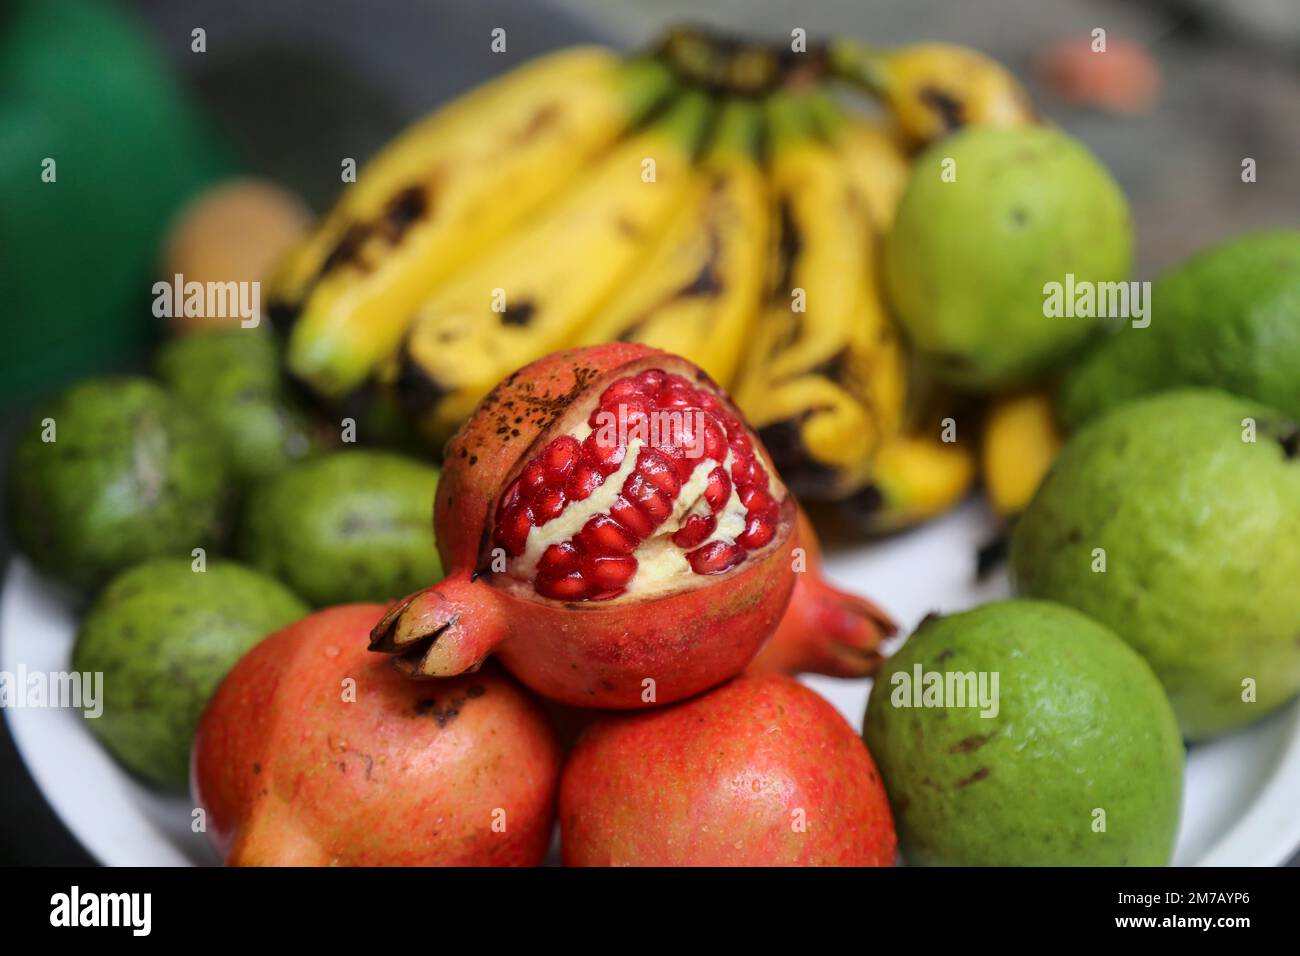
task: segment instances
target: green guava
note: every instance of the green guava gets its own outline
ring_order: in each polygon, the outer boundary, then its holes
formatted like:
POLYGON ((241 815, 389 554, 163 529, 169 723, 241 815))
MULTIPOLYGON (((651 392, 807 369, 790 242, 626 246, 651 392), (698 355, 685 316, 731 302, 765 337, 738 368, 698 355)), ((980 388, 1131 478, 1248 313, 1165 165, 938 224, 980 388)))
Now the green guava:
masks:
POLYGON ((1300 419, 1300 230, 1276 230, 1237 237, 1203 251, 1166 273, 1152 286, 1151 324, 1144 329, 1126 325, 1104 340, 1064 377, 1057 406, 1065 423, 1073 428, 1132 398, 1179 386, 1208 386, 1256 399, 1300 419))
POLYGON ((232 562, 211 562, 200 572, 189 559, 167 559, 143 563, 116 577, 96 598, 81 626, 72 655, 72 668, 78 672, 102 673, 102 715, 87 719, 87 726, 124 766, 151 784, 173 790, 186 788, 191 742, 203 709, 221 680, 242 654, 265 636, 306 615, 308 608, 280 583, 232 562))
POLYGON ((1202 739, 1247 724, 1280 706, 1300 690, 1300 458, 1300 423, 1259 402, 1208 389, 1180 389, 1141 399, 1111 410, 1070 439, 1014 530, 1011 549, 1012 576, 1021 594, 1064 602, 1110 626, 1146 658, 1164 684, 1187 739, 1202 739))
POLYGON ((395 454, 362 450, 329 452, 292 466, 250 491, 241 527, 239 552, 251 565, 278 577, 315 606, 360 601, 381 601, 400 598, 443 577, 432 528, 433 503, 439 474, 436 468, 395 454))
POLYGON ((85 592, 96 589, 118 572, 148 558, 189 555, 195 547, 210 547, 221 538, 228 499, 227 467, 219 444, 202 418, 157 385, 143 378, 94 379, 72 387, 39 409, 21 435, 9 463, 8 511, 16 543, 42 572, 85 592))
POLYGON ((866 712, 865 739, 886 784, 905 861, 923 865, 1164 865, 1169 861, 1176 836, 1182 788, 1183 748, 1169 703, 1147 663, 1110 630, 1073 609, 1049 602, 1011 599, 958 614, 928 617, 876 677, 866 712))
POLYGON ((1094 284, 1093 304, 1077 311, 1101 312, 1095 292, 1100 283, 1126 282, 1130 276, 1132 253, 1131 215, 1125 197, 1107 171, 1085 147, 1058 130, 1045 127, 1006 129, 973 127, 937 142, 916 160, 886 247, 885 261, 889 295, 898 319, 919 358, 943 382, 974 390, 992 390, 1023 384, 1053 371, 1105 324, 1102 316, 1048 315, 1049 284, 1094 284))

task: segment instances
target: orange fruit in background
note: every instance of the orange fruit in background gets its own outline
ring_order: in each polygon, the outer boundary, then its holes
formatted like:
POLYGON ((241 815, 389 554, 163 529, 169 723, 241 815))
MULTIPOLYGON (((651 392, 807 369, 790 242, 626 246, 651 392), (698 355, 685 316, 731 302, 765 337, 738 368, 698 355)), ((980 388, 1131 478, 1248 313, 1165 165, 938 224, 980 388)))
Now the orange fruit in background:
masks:
MULTIPOLYGON (((171 282, 178 273, 184 282, 249 282, 265 280, 279 258, 303 238, 312 219, 310 211, 296 193, 267 180, 249 177, 227 180, 199 193, 179 210, 163 243, 158 279, 171 282)), ((218 328, 240 327, 239 315, 194 317, 179 315, 166 320, 174 333, 181 334, 218 328)), ((261 305, 264 314, 266 302, 263 294, 261 305)))

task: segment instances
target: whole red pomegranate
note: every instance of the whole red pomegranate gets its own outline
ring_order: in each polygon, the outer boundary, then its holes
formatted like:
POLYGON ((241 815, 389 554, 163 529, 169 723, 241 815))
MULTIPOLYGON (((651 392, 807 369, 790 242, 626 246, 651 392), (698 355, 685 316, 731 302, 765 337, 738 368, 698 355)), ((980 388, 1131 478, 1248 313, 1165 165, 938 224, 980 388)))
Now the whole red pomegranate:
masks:
POLYGON ((412 682, 367 651, 367 635, 385 609, 377 605, 351 605, 320 611, 265 639, 242 658, 221 685, 202 717, 191 758, 194 799, 206 810, 208 835, 230 865, 538 865, 549 844, 561 752, 536 700, 492 667, 473 675, 434 682, 412 682))
POLYGON ((790 601, 776 631, 747 669, 748 673, 816 673, 845 678, 873 676, 881 664, 880 644, 882 639, 895 633, 896 625, 879 607, 864 598, 833 587, 821 575, 820 549, 814 527, 800 508, 794 546, 803 549, 803 564, 790 601))
POLYGON ((862 739, 833 707, 811 690, 783 675, 745 675, 695 699, 647 713, 606 717, 586 729, 562 772, 559 807, 565 865, 709 866, 714 865, 893 865, 897 841, 885 791, 862 739))
POLYGON ((494 388, 450 442, 436 500, 435 527, 447 579, 395 606, 373 631, 371 649, 397 654, 399 666, 414 675, 443 676, 470 671, 493 652, 525 684, 550 698, 578 706, 625 709, 665 703, 693 695, 740 672, 775 629, 795 584, 791 550, 796 508, 760 442, 724 393, 703 371, 677 356, 635 344, 618 343, 555 353, 518 371, 494 388))

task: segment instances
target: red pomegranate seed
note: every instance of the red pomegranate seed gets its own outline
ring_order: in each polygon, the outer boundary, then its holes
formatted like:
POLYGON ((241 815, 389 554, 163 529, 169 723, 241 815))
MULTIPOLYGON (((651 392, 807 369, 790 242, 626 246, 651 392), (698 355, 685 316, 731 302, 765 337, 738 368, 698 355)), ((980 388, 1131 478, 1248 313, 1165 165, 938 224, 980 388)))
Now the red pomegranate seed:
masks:
POLYGON ((762 473, 753 457, 738 458, 733 463, 731 474, 732 479, 737 486, 746 486, 754 484, 764 478, 762 473))
POLYGON ((724 573, 744 561, 745 551, 738 545, 719 541, 715 541, 688 554, 688 561, 695 573, 708 575, 724 573))
POLYGON ((561 576, 539 575, 535 582, 535 589, 542 596, 556 600, 569 601, 576 601, 585 599, 591 595, 592 588, 579 571, 574 571, 561 576))
POLYGON ((508 508, 496 526, 494 536, 496 540, 507 552, 510 556, 515 557, 523 553, 528 535, 533 525, 533 516, 527 504, 516 504, 513 508, 508 508))
POLYGON ((654 526, 647 517, 633 504, 620 494, 610 509, 610 515, 616 521, 639 541, 644 539, 654 530, 654 526))
POLYGON ((638 563, 636 558, 630 555, 589 555, 582 558, 581 569, 583 576, 591 585, 600 590, 622 589, 631 579, 637 569, 638 563))
POLYGON ((706 416, 705 420, 704 443, 704 457, 720 462, 725 461, 728 450, 727 438, 720 424, 710 416, 706 416))
POLYGON ((634 401, 644 401, 646 395, 635 378, 629 377, 615 382, 608 386, 602 394, 598 402, 598 408, 609 410, 615 408, 618 404, 634 401))
POLYGON ((731 494, 731 482, 728 478, 723 468, 720 466, 713 469, 709 476, 704 496, 711 509, 715 514, 723 509, 731 494))
POLYGON ((584 500, 588 497, 603 483, 604 477, 599 470, 589 464, 581 463, 576 467, 566 483, 564 489, 566 495, 570 501, 579 501, 584 500))
POLYGON ((744 532, 736 538, 737 543, 749 550, 761 548, 770 542, 774 536, 775 530, 770 511, 765 510, 761 512, 752 512, 748 515, 744 532))
POLYGON ((540 459, 535 459, 527 464, 523 470, 520 477, 524 488, 528 491, 529 495, 535 494, 537 490, 545 486, 548 481, 545 468, 540 459))
POLYGON ((686 386, 678 386, 668 383, 657 392, 655 397, 656 403, 661 410, 682 410, 695 408, 699 405, 698 394, 686 386))
POLYGON ((567 501, 564 491, 560 487, 549 486, 541 489, 534 494, 532 501, 532 509, 536 524, 541 526, 556 518, 564 511, 567 501))
POLYGON ((538 563, 538 572, 551 577, 559 577, 579 568, 579 555, 577 550, 569 541, 550 545, 545 551, 538 563))
POLYGON ((640 509, 655 527, 668 517, 672 510, 672 500, 638 472, 634 472, 623 486, 622 495, 640 509))
POLYGON ((602 514, 591 517, 574 540, 589 554, 627 554, 635 550, 639 540, 609 515, 602 514))
POLYGON ((622 463, 626 450, 624 445, 608 443, 599 439, 600 431, 594 431, 583 443, 583 457, 605 477, 618 470, 622 463))
POLYGON ((522 484, 521 478, 515 478, 507 487, 498 505, 496 513, 496 519, 499 523, 506 511, 519 503, 522 492, 521 490, 522 484))
POLYGON ((662 453, 646 446, 640 451, 637 463, 637 471, 670 498, 675 498, 680 489, 681 485, 673 462, 662 453))
POLYGON ((648 369, 636 375, 635 380, 639 388, 647 395, 653 395, 661 388, 667 378, 666 373, 658 369, 648 369))
POLYGON ((542 460, 547 474, 551 481, 561 482, 566 479, 577 462, 581 451, 580 443, 570 435, 563 435, 548 444, 542 455, 542 460))
POLYGON ((738 495, 741 502, 749 512, 757 512, 766 510, 773 502, 772 498, 760 484, 750 484, 739 491, 738 495))
POLYGON ((693 514, 688 516, 682 526, 672 537, 673 543, 680 548, 689 549, 697 547, 712 534, 716 526, 716 520, 712 514, 693 514))

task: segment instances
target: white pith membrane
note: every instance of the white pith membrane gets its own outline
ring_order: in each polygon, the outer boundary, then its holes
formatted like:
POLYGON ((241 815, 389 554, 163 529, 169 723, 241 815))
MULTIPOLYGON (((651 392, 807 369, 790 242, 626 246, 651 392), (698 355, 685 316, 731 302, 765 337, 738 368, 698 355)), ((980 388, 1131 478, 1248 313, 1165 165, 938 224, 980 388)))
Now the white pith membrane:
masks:
MULTIPOLYGON (((723 574, 743 566, 750 556, 764 551, 775 541, 787 493, 754 445, 753 433, 745 432, 763 489, 775 506, 776 516, 772 522, 772 539, 759 546, 738 543, 750 517, 732 472, 737 459, 724 423, 713 417, 729 440, 724 460, 701 453, 684 481, 678 472, 680 486, 667 517, 628 552, 636 561, 636 569, 619 594, 598 598, 596 604, 627 597, 642 599, 685 587, 707 585, 716 575, 695 571, 689 557, 716 542, 740 548, 744 556, 723 574), (671 539, 694 514, 713 515, 715 526, 707 536, 685 548, 671 539), (729 495, 721 508, 714 512, 705 496, 711 475, 720 465, 729 480, 729 495)), ((507 578, 498 583, 532 592, 539 575, 539 564, 550 547, 573 541, 593 517, 609 514, 623 491, 624 485, 636 472, 640 453, 647 445, 667 455, 666 450, 638 437, 629 437, 621 463, 585 498, 567 501, 562 512, 547 522, 529 526, 522 550, 507 559, 507 578)), ((588 422, 577 422, 571 428, 552 433, 543 445, 548 446, 562 435, 568 435, 581 445, 594 431, 588 422)), ((618 380, 637 377, 632 373, 618 380)), ((692 384, 697 391, 709 391, 692 384)))

